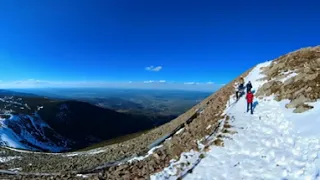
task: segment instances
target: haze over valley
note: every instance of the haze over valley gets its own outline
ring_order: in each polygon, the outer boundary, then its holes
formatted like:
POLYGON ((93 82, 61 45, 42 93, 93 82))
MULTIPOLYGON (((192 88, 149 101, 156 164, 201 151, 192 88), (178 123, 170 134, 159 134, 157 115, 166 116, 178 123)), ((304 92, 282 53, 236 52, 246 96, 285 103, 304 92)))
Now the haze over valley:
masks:
MULTIPOLYGON (((100 142, 106 141, 110 143, 112 139, 131 134, 145 131, 163 124, 172 120, 185 111, 207 97, 209 93, 203 92, 168 90, 141 90, 119 89, 72 88, 68 89, 60 88, 62 89, 36 89, 0 90, 1 110, 3 122, 2 133, 8 133, 7 137, 1 139, 1 145, 11 147, 29 150, 54 152, 71 151, 88 147, 100 142)), ((122 141, 127 139, 123 137, 122 141)))

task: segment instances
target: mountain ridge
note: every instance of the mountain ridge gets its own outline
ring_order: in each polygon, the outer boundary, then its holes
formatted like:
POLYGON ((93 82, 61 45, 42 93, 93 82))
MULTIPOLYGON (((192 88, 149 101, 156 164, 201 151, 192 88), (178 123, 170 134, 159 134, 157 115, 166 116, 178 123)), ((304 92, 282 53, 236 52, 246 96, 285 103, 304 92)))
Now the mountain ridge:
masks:
MULTIPOLYGON (((234 86, 240 79, 249 77, 256 78, 254 82, 259 82, 255 88, 258 102, 262 105, 274 105, 279 102, 289 104, 300 99, 301 94, 296 92, 303 89, 302 94, 308 93, 313 96, 308 97, 312 101, 319 100, 317 89, 319 77, 318 62, 318 47, 298 50, 299 57, 291 53, 281 57, 289 57, 285 59, 280 57, 278 61, 270 61, 258 65, 245 72, 204 100, 174 120, 129 141, 100 148, 88 152, 68 154, 62 158, 49 155, 44 160, 40 154, 34 156, 43 164, 47 163, 51 165, 40 169, 39 165, 27 167, 23 164, 27 162, 23 157, 20 161, 10 160, 22 166, 24 172, 49 172, 53 173, 60 169, 64 169, 68 172, 47 176, 35 176, 44 178, 54 177, 62 179, 72 178, 77 179, 89 178, 112 179, 145 179, 149 178, 156 179, 176 179, 184 177, 194 168, 196 175, 204 169, 200 164, 207 156, 214 156, 214 152, 218 149, 224 149, 231 143, 237 148, 236 135, 247 131, 245 118, 241 119, 239 127, 239 117, 244 116, 254 122, 270 123, 274 119, 261 121, 261 119, 268 116, 245 115, 245 106, 240 102, 245 103, 244 97, 238 104, 233 100, 235 91, 234 86), (161 145, 155 147, 150 150, 147 146, 165 136, 181 125, 185 124, 182 129, 166 139, 161 145), (293 70, 297 70, 296 75, 289 75, 293 73, 285 69, 290 62, 298 61, 298 65, 292 64, 293 70), (305 62, 310 69, 315 67, 316 76, 304 71, 305 62), (310 87, 294 86, 294 82, 301 83, 306 86, 310 83, 310 87), (193 118, 192 123, 186 124, 189 118, 193 118), (64 165, 54 165, 53 162, 60 162, 64 165), (288 96, 283 93, 289 90, 288 96), (117 161, 122 163, 108 164, 117 161), (72 166, 68 161, 73 160, 72 166), (196 113, 199 109, 204 110, 196 113)), ((285 171, 283 178, 294 177, 302 177, 309 174, 302 173, 294 168, 293 171, 285 171)), ((249 164, 238 162, 234 164, 222 164, 230 170, 237 170, 237 166, 242 167, 249 164)), ((300 117, 296 115, 310 112, 315 113, 314 108, 309 108, 300 112, 291 113, 287 118, 300 117)), ((256 158, 266 159, 273 163, 274 157, 282 159, 275 153, 256 158)), ((275 118, 286 118, 286 114, 282 114, 282 109, 277 106, 273 106, 278 114, 275 118)), ((282 123, 280 119, 275 119, 280 122, 272 128, 286 128, 287 121, 282 123)), ((240 155, 255 153, 241 148, 240 155)), ((269 132, 266 126, 259 129, 266 136, 269 132)), ((272 164, 271 169, 283 167, 279 160, 278 164, 272 164)), ((318 108, 313 102, 304 101, 303 103, 318 108)), ((247 140, 249 148, 260 143, 255 143, 247 140)), ((301 153, 298 147, 294 147, 294 153, 301 153)), ((293 110, 288 104, 283 111, 293 110)), ((278 144, 265 139, 268 145, 278 144)), ((213 165, 213 168, 218 169, 217 173, 225 172, 213 165)), ((248 168, 245 172, 255 173, 249 170, 256 168, 248 168)), ((296 110, 301 102, 292 107, 296 110)), ((8 164, 6 169, 16 167, 8 164)), ((283 140, 280 133, 277 140, 283 140)), ((315 170, 304 166, 308 171, 315 170)), ((290 144, 290 138, 284 142, 290 144)), ((14 152, 12 157, 19 156, 14 152)), ((248 177, 244 174, 239 178, 248 177)), ((227 176, 232 174, 225 171, 227 176)), ((256 174, 259 178, 261 173, 256 174)), ((315 146, 312 143, 307 145, 315 146)), ((317 128, 312 126, 307 128, 317 128)), ((241 137, 246 140, 245 136, 241 137)), ((213 161, 220 161, 209 159, 213 161)))

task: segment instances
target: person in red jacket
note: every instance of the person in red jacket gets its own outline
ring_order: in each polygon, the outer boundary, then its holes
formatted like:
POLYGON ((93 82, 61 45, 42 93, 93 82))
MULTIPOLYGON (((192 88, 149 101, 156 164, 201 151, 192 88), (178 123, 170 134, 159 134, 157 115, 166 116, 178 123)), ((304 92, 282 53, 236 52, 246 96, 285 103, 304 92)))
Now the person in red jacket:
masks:
POLYGON ((246 96, 247 102, 247 112, 249 112, 249 107, 250 105, 251 114, 253 114, 253 107, 252 107, 254 95, 253 94, 251 91, 252 90, 249 90, 246 96))

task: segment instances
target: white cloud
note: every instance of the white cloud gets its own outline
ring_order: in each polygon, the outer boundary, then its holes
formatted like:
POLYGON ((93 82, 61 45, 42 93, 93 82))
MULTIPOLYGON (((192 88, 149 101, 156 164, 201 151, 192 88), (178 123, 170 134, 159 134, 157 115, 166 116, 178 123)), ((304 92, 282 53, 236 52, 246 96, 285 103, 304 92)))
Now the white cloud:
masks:
POLYGON ((207 84, 215 84, 212 82, 207 82, 207 84))
POLYGON ((159 71, 162 69, 162 66, 156 66, 158 67, 151 66, 149 66, 145 68, 145 70, 150 71, 158 72, 159 71))
POLYGON ((185 82, 184 84, 188 85, 192 85, 196 83, 194 82, 185 82))
POLYGON ((160 80, 158 81, 154 80, 150 80, 148 81, 143 81, 143 83, 167 83, 167 81, 165 80, 160 80))
POLYGON ((150 80, 148 81, 144 81, 144 83, 153 83, 155 81, 150 80))

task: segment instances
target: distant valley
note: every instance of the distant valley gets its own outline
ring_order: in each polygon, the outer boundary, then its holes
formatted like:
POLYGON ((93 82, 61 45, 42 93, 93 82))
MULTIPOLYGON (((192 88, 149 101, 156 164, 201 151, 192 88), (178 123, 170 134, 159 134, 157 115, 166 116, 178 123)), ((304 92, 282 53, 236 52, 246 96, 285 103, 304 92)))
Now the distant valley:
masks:
POLYGON ((69 151, 84 148, 97 143, 119 137, 138 132, 147 130, 165 123, 173 119, 209 95, 211 93, 181 91, 123 90, 110 89, 106 90, 98 89, 50 89, 46 90, 40 89, 30 89, 26 90, 0 90, 0 130, 2 135, 0 138, 0 145, 30 150, 57 152, 69 151))

